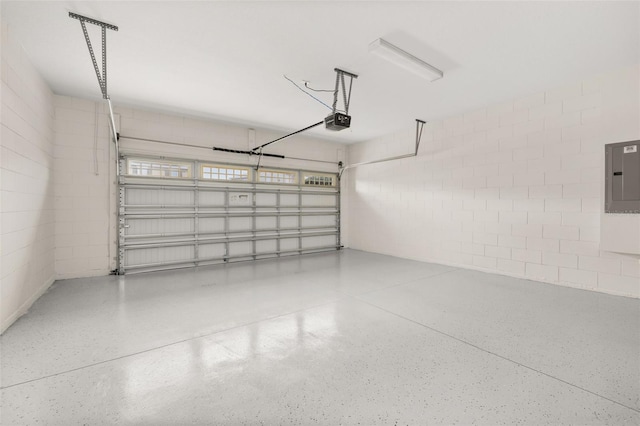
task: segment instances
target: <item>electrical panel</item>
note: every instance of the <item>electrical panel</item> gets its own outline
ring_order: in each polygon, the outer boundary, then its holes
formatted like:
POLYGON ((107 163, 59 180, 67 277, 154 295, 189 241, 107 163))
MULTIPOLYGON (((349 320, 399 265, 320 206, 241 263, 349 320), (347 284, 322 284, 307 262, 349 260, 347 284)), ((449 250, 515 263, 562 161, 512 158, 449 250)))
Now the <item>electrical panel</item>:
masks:
POLYGON ((605 145, 605 213, 640 213, 640 141, 631 141, 629 142, 615 143, 605 145))

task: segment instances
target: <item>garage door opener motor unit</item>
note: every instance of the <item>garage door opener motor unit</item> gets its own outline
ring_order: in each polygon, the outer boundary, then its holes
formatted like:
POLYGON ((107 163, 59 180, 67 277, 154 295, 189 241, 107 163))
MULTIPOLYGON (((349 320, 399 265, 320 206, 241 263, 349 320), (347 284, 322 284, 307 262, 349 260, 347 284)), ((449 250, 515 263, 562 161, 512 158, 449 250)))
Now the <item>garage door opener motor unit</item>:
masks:
POLYGON ((353 79, 358 77, 354 74, 337 68, 335 68, 336 74, 336 79, 334 93, 334 98, 332 108, 332 113, 324 119, 326 129, 336 131, 344 130, 350 127, 351 121, 351 116, 348 115, 353 79), (337 111, 338 95, 341 89, 343 95, 344 113, 337 111), (345 75, 349 77, 349 82, 348 93, 345 82, 345 75))

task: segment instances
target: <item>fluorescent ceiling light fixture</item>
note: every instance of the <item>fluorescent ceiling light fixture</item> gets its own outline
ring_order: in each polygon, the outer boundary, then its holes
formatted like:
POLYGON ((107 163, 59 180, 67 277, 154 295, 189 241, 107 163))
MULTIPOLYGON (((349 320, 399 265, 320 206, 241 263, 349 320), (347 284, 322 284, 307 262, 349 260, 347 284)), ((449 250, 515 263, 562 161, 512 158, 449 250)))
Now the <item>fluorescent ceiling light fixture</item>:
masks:
POLYGON ((434 81, 443 77, 443 72, 409 53, 381 38, 380 38, 369 44, 369 52, 373 53, 390 62, 430 81, 434 81))

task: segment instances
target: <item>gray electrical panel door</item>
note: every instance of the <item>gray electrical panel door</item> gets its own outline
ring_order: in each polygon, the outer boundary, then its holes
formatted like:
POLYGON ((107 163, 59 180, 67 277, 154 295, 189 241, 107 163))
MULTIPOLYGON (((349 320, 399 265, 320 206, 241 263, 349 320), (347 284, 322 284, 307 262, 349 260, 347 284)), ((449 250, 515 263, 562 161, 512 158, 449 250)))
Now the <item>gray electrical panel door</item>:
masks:
POLYGON ((605 156, 606 160, 605 175, 605 193, 606 198, 605 211, 608 213, 640 213, 640 141, 630 141, 605 145, 605 156))

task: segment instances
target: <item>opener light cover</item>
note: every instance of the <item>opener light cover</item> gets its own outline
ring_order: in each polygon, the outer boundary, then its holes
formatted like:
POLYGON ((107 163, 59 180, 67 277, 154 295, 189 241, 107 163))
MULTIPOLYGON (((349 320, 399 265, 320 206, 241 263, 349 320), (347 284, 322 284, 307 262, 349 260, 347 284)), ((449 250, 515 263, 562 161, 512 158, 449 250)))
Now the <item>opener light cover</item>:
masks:
POLYGON ((398 66, 422 77, 430 81, 434 81, 443 77, 443 72, 418 58, 383 39, 379 38, 369 45, 369 52, 373 53, 390 62, 398 66))

